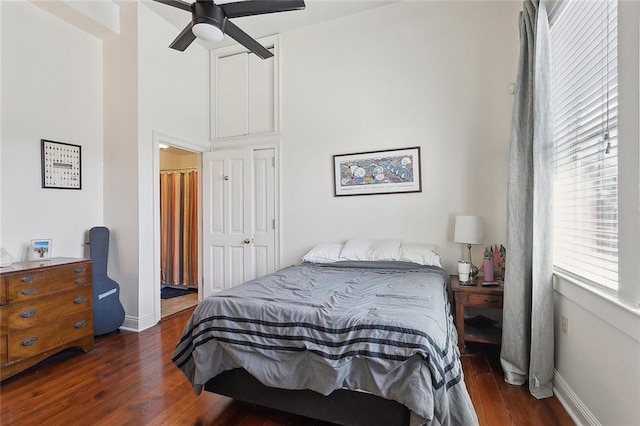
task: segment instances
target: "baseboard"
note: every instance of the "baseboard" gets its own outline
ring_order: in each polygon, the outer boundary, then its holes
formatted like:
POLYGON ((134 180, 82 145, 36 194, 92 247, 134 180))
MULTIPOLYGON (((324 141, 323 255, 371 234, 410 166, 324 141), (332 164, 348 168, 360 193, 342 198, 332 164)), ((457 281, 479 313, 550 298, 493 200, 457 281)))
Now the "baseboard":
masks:
POLYGON ((124 330, 130 331, 139 332, 156 325, 153 315, 149 315, 143 318, 131 316, 126 315, 123 324, 120 328, 124 330))
POLYGON ((554 385, 554 393, 569 415, 578 426, 602 426, 595 416, 591 413, 587 407, 560 374, 557 370, 554 370, 553 387, 554 385))

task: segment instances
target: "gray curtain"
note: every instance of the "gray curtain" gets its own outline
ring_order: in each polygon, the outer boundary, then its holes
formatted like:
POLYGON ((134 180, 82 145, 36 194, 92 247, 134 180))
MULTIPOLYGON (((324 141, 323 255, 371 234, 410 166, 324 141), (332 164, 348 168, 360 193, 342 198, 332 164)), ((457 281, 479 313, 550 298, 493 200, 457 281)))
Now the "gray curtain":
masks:
POLYGON ((550 40, 548 20, 544 4, 536 0, 525 0, 520 17, 520 52, 511 130, 507 208, 507 251, 506 255, 501 363, 508 383, 522 385, 528 380, 530 393, 538 399, 552 396, 554 346, 552 269, 552 191, 553 149, 550 107, 551 86, 550 40))

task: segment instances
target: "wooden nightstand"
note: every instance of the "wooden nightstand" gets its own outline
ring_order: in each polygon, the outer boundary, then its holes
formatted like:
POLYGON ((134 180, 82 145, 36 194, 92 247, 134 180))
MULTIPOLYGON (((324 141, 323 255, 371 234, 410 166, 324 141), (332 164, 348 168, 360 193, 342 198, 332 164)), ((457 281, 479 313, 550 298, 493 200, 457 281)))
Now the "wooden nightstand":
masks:
POLYGON ((458 275, 451 275, 450 278, 451 287, 454 295, 456 311, 455 316, 455 322, 458 334, 458 345, 461 353, 466 353, 465 342, 474 342, 496 344, 501 344, 501 329, 494 326, 484 328, 474 327, 470 325, 465 325, 464 316, 465 307, 483 308, 502 309, 503 303, 503 283, 495 287, 484 287, 479 284, 462 286, 460 285, 458 275))

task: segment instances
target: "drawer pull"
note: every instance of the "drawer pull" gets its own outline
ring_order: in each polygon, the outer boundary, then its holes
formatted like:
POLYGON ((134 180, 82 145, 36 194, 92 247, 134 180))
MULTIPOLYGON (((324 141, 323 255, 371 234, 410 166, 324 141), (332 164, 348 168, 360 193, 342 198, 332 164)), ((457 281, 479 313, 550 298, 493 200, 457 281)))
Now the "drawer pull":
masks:
POLYGON ((73 281, 77 284, 81 284, 85 283, 86 279, 84 277, 81 277, 77 278, 73 281))
POLYGON ((80 296, 76 298, 73 301, 74 304, 81 304, 83 303, 88 299, 84 296, 80 296))
POLYGON ((23 283, 30 283, 34 281, 34 277, 32 276, 27 275, 27 276, 22 277, 20 281, 23 283))
POLYGON ((74 269, 74 272, 77 273, 82 273, 86 271, 86 267, 78 267, 74 269))
POLYGON ((88 323, 84 320, 77 321, 74 325, 75 328, 78 329, 85 327, 87 324, 88 323))
POLYGON ((32 310, 28 310, 21 313, 20 312, 20 317, 24 319, 31 318, 35 316, 37 312, 37 310, 33 309, 32 310))
POLYGON ((38 338, 39 337, 31 337, 24 340, 20 343, 22 347, 23 346, 30 346, 37 342, 38 338))
POLYGON ((31 288, 26 288, 21 291, 21 294, 26 296, 29 295, 35 294, 37 292, 36 288, 35 288, 29 287, 31 288))

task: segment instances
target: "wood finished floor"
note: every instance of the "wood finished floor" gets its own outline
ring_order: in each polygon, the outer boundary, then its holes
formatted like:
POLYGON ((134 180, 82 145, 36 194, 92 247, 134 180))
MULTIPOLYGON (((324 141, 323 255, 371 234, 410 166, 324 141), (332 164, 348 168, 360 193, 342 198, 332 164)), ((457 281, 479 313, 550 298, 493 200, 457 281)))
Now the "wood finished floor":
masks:
MULTIPOLYGON (((0 384, 0 425, 112 425, 285 426, 327 426, 327 423, 236 402, 226 397, 208 393, 196 397, 184 376, 169 360, 189 313, 190 309, 165 319, 156 326, 140 333, 122 332, 97 338, 94 350, 87 353, 69 351, 59 354, 0 384)), ((495 350, 485 347, 473 347, 479 354, 462 357, 466 383, 482 425, 574 425, 556 397, 538 401, 530 396, 525 388, 508 385, 504 381, 495 350)))
POLYGON ((161 299, 161 317, 163 320, 168 317, 182 311, 195 306, 198 304, 198 296, 197 291, 196 293, 192 293, 182 296, 180 296, 168 299, 161 299))

